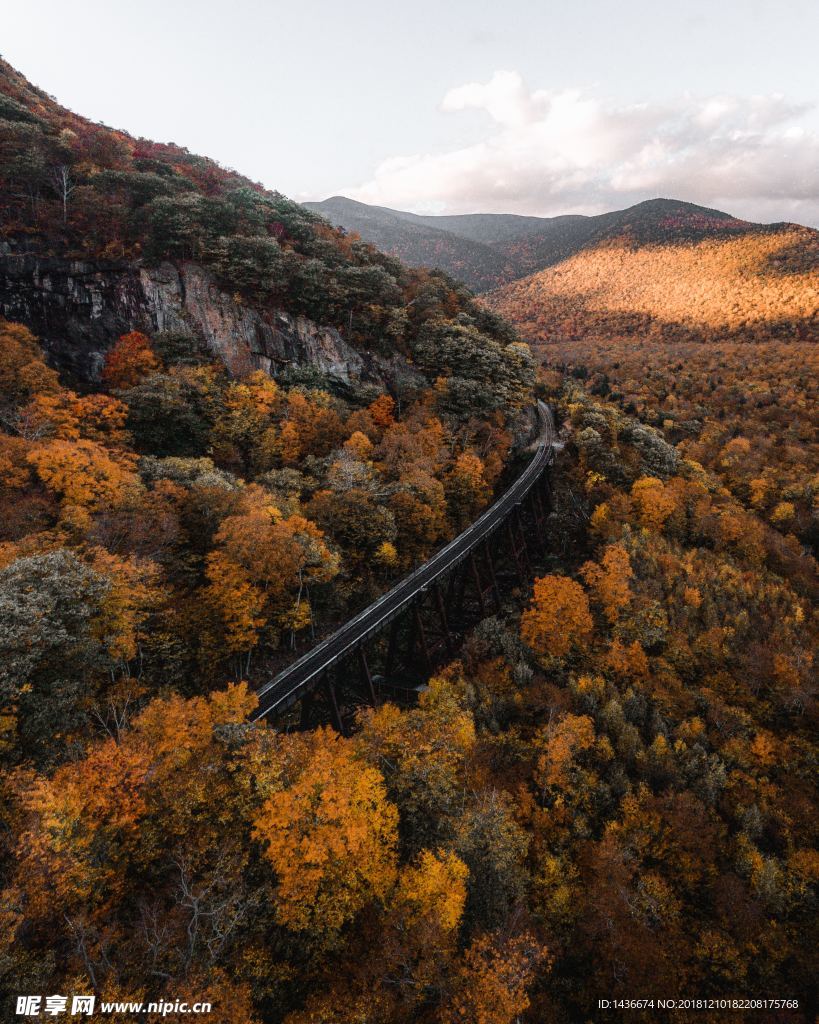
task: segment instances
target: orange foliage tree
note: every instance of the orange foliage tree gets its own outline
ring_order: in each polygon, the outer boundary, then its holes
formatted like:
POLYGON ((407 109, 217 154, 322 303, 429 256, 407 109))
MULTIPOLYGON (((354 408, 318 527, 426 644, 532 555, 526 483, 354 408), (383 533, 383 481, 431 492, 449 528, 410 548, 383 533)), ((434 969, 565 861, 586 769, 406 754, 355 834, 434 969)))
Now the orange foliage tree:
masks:
POLYGON ((629 586, 633 573, 628 552, 622 545, 615 544, 607 546, 599 563, 587 562, 581 568, 580 573, 596 598, 600 603, 609 622, 614 624, 618 619, 621 612, 631 601, 632 597, 629 586))
POLYGON ((586 593, 580 585, 567 577, 548 575, 535 581, 533 597, 530 606, 521 617, 521 636, 533 651, 544 657, 565 657, 574 646, 583 644, 592 632, 593 625, 586 593))
POLYGON ((530 1002, 527 990, 534 980, 537 972, 545 969, 550 959, 546 950, 531 935, 523 935, 504 941, 500 936, 486 935, 478 938, 471 944, 455 974, 453 994, 437 1016, 441 1024, 513 1024, 528 1009, 530 1002))
POLYGON ((310 521, 299 514, 284 518, 261 491, 249 491, 246 501, 246 510, 223 521, 215 537, 218 548, 208 556, 208 598, 225 623, 228 651, 246 651, 253 647, 263 626, 269 622, 309 624, 309 617, 293 620, 294 604, 297 611, 303 605, 309 609, 307 589, 311 583, 327 582, 338 573, 338 560, 324 542, 322 532, 310 521))
POLYGON ((150 340, 146 335, 138 331, 132 331, 121 336, 115 344, 106 354, 101 376, 102 382, 109 388, 116 390, 124 390, 132 387, 151 374, 159 370, 161 365, 152 348, 150 340))

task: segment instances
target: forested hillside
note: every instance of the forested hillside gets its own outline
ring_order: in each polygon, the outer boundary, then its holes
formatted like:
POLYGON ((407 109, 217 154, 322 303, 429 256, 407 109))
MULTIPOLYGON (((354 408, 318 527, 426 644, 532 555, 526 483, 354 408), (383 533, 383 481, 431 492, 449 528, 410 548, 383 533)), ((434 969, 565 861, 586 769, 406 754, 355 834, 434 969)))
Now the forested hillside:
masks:
POLYGON ((490 306, 514 322, 529 338, 546 341, 618 334, 677 341, 737 338, 744 340, 819 340, 819 232, 791 225, 772 230, 739 233, 737 237, 710 237, 679 241, 672 226, 667 238, 644 241, 633 232, 602 243, 533 276, 506 286, 488 297, 490 306))
POLYGON ((536 581, 530 606, 511 628, 538 660, 531 691, 521 688, 508 633, 480 650, 498 659, 465 686, 489 713, 492 729, 505 712, 516 741, 503 740, 518 822, 527 821, 530 860, 541 858, 534 904, 556 960, 537 1019, 582 1020, 596 993, 612 987, 622 996, 656 991, 751 992, 789 976, 807 1021, 815 1008, 817 841, 814 825, 801 829, 815 803, 815 757, 819 494, 816 342, 819 338, 819 234, 794 225, 758 226, 685 204, 656 201, 588 223, 582 218, 506 243, 503 251, 539 272, 487 295, 486 302, 516 325, 544 365, 547 391, 560 393, 572 436, 560 473, 554 570, 536 581), (520 784, 520 738, 528 728, 517 714, 531 692, 544 750, 529 753, 532 774, 520 784), (607 778, 610 810, 596 785, 607 778), (786 893, 805 893, 801 910, 786 893))
POLYGON ((452 319, 462 312, 495 339, 507 342, 513 335, 473 305, 464 289, 443 275, 414 272, 353 236, 349 237, 303 207, 209 160, 171 144, 160 144, 97 125, 61 107, 0 60, 0 212, 5 259, 21 253, 124 263, 156 264, 163 260, 196 261, 212 271, 222 288, 257 310, 283 310, 340 328, 349 342, 387 354, 409 355, 421 325, 434 316, 452 319))
POLYGON ((474 229, 462 235, 458 218, 420 217, 353 201, 342 197, 335 197, 319 203, 304 203, 306 208, 323 217, 330 223, 342 227, 409 265, 441 269, 462 281, 475 291, 485 291, 515 277, 514 269, 502 252, 497 251, 480 236, 483 232, 474 229))
MULTIPOLYGON (((36 771, 30 761, 5 776, 5 969, 9 982, 49 991, 78 976, 104 997, 142 999, 153 993, 212 1000, 222 1022, 512 1024, 518 1020, 572 1022, 592 1015, 601 991, 616 999, 695 991, 708 1000, 773 990, 789 1001, 788 1018, 811 1024, 817 972, 816 697, 812 654, 817 630, 809 596, 817 565, 734 500, 714 477, 652 430, 571 382, 548 394, 566 425, 568 444, 558 463, 549 555, 531 594, 480 625, 456 661, 431 680, 417 707, 364 710, 350 739, 325 730, 287 734, 245 722, 256 701, 243 684, 199 697, 163 692, 147 702, 109 698, 92 711, 102 727, 59 764, 36 771)), ((51 617, 75 610, 58 635, 79 629, 82 642, 45 646, 52 667, 105 638, 126 642, 130 588, 104 589, 111 557, 89 571, 72 562, 58 569, 72 593, 55 594, 48 561, 20 558, 3 575, 34 603, 43 594, 51 617)), ((230 560, 246 537, 252 511, 234 518, 220 545, 230 560)), ((612 1019, 654 1021, 657 1007, 612 1013, 612 1019)), ((737 1010, 716 1008, 709 1020, 736 1020, 737 1010)), ((774 1010, 754 1012, 756 1020, 782 1020, 774 1010)))
POLYGON ((782 533, 793 544, 803 544, 816 554, 819 549, 819 354, 816 344, 792 342, 659 342, 655 340, 617 336, 592 338, 543 346, 539 353, 559 375, 566 370, 577 379, 585 379, 590 390, 663 431, 683 454, 714 471, 737 500, 782 533))
MULTIPOLYGON (((412 265, 439 268, 462 280, 477 292, 489 292, 590 250, 620 245, 631 251, 654 245, 689 246, 693 243, 741 238, 747 235, 788 235, 794 225, 762 225, 740 220, 724 212, 673 199, 652 199, 623 210, 591 216, 573 214, 542 218, 495 214, 449 215, 420 215, 363 204, 340 196, 305 206, 412 265)), ((808 252, 802 257, 802 239, 797 236, 793 251, 787 250, 788 238, 783 239, 777 265, 786 270, 809 269, 815 265, 815 233, 809 234, 808 252)), ((517 296, 525 293, 510 286, 509 294, 517 296)))
POLYGON ((588 249, 554 267, 491 294, 486 302, 513 321, 535 347, 547 366, 589 381, 592 390, 660 429, 687 455, 714 470, 737 498, 785 534, 816 548, 819 512, 817 391, 817 342, 819 335, 819 232, 792 226, 761 232, 742 232, 734 237, 639 243, 631 236, 588 249))
MULTIPOLYGON (((213 161, 86 122, 0 64, 0 198, 5 266, 23 267, 29 293, 53 310, 56 275, 112 272, 114 284, 71 315, 113 323, 93 304, 116 292, 127 316, 136 277, 153 288, 157 266, 214 277, 200 320, 121 331, 76 380, 60 375, 27 325, 0 318, 0 997, 9 1008, 20 993, 93 992, 99 1000, 212 1002, 211 1024, 567 1024, 596 1019, 600 999, 655 999, 643 1009, 609 1008, 609 1021, 657 1021, 657 997, 718 1000, 679 1019, 735 1023, 747 1014, 718 1001, 762 998, 783 1003, 751 1011, 755 1022, 813 1024, 817 1013, 819 846, 817 831, 817 561, 816 391, 814 234, 794 227, 767 231, 685 204, 645 204, 596 225, 606 235, 558 266, 494 298, 532 337, 544 366, 535 388, 532 356, 513 328, 443 272, 413 269, 213 161), (534 571, 425 683, 417 702, 358 708, 351 736, 286 721, 253 723, 256 686, 476 519, 510 461, 517 415, 536 393, 553 405, 560 438, 547 531, 529 538, 534 571), (212 320, 270 330, 284 314, 318 346, 324 325, 362 356, 378 354, 380 378, 328 374, 316 347, 282 366, 232 364, 199 326, 212 320)), ((470 223, 463 229, 542 260, 509 222, 470 223)), ((584 217, 553 226, 562 246, 585 245, 584 217)))
POLYGON ((201 158, 91 124, 59 107, 4 65, 1 180, 8 262, 23 250, 66 260, 79 255, 141 262, 197 260, 262 317, 284 309, 338 325, 354 346, 376 348, 408 368, 391 395, 373 383, 351 380, 341 392, 311 365, 290 367, 277 382, 251 365, 233 371, 191 331, 126 332, 107 350, 97 384, 74 391, 61 382, 25 326, 0 320, 0 561, 11 629, 3 637, 5 747, 10 763, 54 764, 87 741, 105 720, 162 688, 198 693, 230 678, 261 678, 305 640, 343 617, 464 525, 486 501, 510 451, 509 423, 531 394, 531 360, 510 329, 447 277, 405 267, 328 226, 299 206, 201 158))

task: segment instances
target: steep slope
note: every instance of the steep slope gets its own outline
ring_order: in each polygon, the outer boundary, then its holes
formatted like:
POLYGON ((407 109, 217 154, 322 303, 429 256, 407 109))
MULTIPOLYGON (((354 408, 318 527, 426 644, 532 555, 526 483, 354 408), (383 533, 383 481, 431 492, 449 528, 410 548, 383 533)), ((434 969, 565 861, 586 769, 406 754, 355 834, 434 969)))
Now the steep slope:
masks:
MULTIPOLYGON (((650 333, 667 338, 795 338, 811 340, 819 339, 819 232, 793 225, 753 226, 720 218, 713 226, 697 215, 667 218, 667 234, 658 237, 655 224, 643 218, 631 222, 624 231, 584 249, 570 258, 492 293, 486 300, 491 308, 512 320, 531 340, 650 333)), ((625 225, 618 224, 608 231, 621 230, 625 225)))
POLYGON ((0 60, 0 314, 26 323, 37 333, 53 362, 80 380, 93 379, 111 342, 127 330, 188 330, 225 359, 232 372, 254 366, 268 370, 303 364, 348 381, 353 376, 385 378, 384 363, 411 356, 422 327, 429 319, 465 316, 487 337, 508 345, 512 334, 474 304, 465 289, 440 274, 412 270, 364 242, 349 237, 303 207, 227 168, 172 144, 160 144, 92 123, 63 107, 0 60), (196 281, 195 295, 185 286, 196 281))
POLYGON ((139 701, 151 691, 201 693, 234 677, 259 682, 375 597, 477 518, 519 441, 526 444, 534 380, 531 355, 506 325, 441 272, 412 271, 291 202, 202 157, 95 125, 61 108, 6 65, 0 67, 0 207, 0 622, 0 763, 53 765, 103 726, 94 709, 139 701))
POLYGON ((219 357, 231 374, 238 376, 257 368, 273 376, 300 367, 308 367, 333 381, 336 387, 349 385, 356 380, 377 384, 396 375, 399 365, 380 354, 357 350, 333 326, 322 326, 303 316, 294 316, 283 310, 259 310, 220 288, 212 272, 192 261, 148 266, 127 262, 85 261, 21 254, 0 259, 0 310, 9 320, 26 324, 42 341, 51 363, 74 381, 94 381, 98 376, 111 340, 136 329, 150 335, 170 332, 201 340, 209 352, 219 357))

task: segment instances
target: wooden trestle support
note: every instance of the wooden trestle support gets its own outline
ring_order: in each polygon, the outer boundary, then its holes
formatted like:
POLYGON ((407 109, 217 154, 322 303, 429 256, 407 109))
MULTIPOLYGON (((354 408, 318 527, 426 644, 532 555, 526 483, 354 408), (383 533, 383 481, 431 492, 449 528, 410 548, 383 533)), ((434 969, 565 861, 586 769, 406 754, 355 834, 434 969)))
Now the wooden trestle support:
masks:
POLYGON ((503 596, 516 587, 527 588, 533 578, 533 561, 547 550, 547 515, 552 502, 548 467, 518 506, 514 507, 502 523, 486 538, 421 592, 377 633, 355 647, 344 659, 325 670, 321 684, 304 695, 300 702, 300 728, 308 728, 328 720, 339 733, 348 734, 357 710, 363 706, 377 706, 383 698, 409 703, 420 692, 420 683, 438 666, 454 657, 467 631, 488 615, 501 612, 503 596))

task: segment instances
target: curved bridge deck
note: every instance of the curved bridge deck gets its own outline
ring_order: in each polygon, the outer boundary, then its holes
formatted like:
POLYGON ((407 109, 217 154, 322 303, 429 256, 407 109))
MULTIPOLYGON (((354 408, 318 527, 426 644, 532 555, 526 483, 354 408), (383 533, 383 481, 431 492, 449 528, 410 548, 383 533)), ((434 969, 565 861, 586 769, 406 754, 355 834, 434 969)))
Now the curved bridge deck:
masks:
POLYGON ((316 687, 330 669, 360 648, 365 642, 412 606, 421 596, 472 554, 517 511, 553 459, 551 414, 543 402, 538 402, 538 413, 541 426, 541 437, 527 466, 510 487, 470 526, 431 558, 331 635, 301 657, 258 690, 259 705, 255 718, 278 715, 290 708, 316 687))

